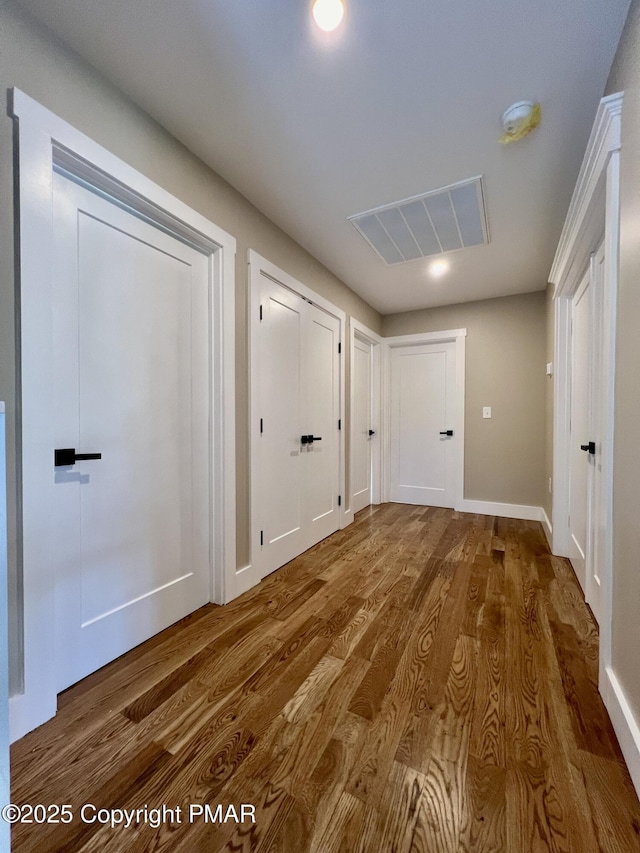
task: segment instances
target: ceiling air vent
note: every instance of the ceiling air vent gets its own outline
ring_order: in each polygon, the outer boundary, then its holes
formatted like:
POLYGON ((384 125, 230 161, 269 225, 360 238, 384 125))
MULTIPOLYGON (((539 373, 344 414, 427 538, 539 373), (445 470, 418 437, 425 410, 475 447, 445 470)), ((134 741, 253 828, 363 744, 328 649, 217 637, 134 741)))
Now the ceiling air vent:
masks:
POLYGON ((478 177, 347 217, 369 244, 388 265, 458 250, 489 242, 482 178, 478 177))

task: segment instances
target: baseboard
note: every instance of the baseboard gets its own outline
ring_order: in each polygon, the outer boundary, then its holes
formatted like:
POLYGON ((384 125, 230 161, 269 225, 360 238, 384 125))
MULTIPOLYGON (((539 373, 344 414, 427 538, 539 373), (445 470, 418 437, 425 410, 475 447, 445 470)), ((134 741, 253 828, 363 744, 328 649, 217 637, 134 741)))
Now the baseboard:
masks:
POLYGON ((498 516, 501 517, 544 522, 543 516, 544 510, 538 506, 521 505, 505 503, 483 501, 463 499, 460 505, 456 506, 456 510, 469 513, 498 516))
POLYGON ((548 543, 550 549, 552 550, 552 525, 544 508, 541 507, 542 518, 541 519, 542 524, 548 543))
POLYGON ((600 686, 602 696, 616 734, 637 794, 640 798, 640 729, 620 684, 612 668, 606 667, 605 683, 600 686))

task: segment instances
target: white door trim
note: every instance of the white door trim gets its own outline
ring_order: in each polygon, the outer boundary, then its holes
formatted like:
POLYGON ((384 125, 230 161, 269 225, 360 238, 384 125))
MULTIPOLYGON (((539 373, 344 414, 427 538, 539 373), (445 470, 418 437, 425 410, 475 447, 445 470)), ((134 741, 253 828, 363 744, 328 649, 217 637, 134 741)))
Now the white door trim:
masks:
POLYGON ((603 375, 607 377, 601 457, 602 465, 603 499, 607 518, 602 573, 603 588, 600 639, 599 687, 606 703, 611 695, 609 673, 612 663, 612 553, 614 401, 615 351, 615 330, 619 252, 621 118, 623 94, 617 93, 601 100, 549 278, 554 287, 555 332, 554 433, 553 458, 553 554, 568 555, 569 534, 568 513, 569 502, 570 378, 570 302, 604 234, 605 267, 604 272, 604 305, 602 353, 605 360, 603 375))
POLYGON ((391 377, 391 350, 398 347, 415 346, 435 343, 454 342, 456 346, 456 413, 454 429, 460 440, 456 444, 456 452, 454 464, 454 506, 456 510, 463 511, 464 493, 464 444, 465 408, 465 356, 467 328, 463 328, 436 332, 429 332, 384 338, 383 399, 383 491, 382 500, 387 503, 390 499, 390 471, 391 449, 390 445, 391 377))
MULTIPOLYGON (((379 504, 382 500, 382 453, 384 438, 384 429, 381 404, 382 400, 382 374, 383 348, 384 339, 354 318, 350 318, 349 326, 350 352, 350 362, 351 378, 353 374, 354 354, 356 336, 372 345, 372 402, 373 422, 377 434, 377 438, 372 447, 372 504, 379 504)), ((353 386, 350 381, 350 448, 349 471, 353 470, 352 456, 354 443, 354 397, 353 386)), ((352 483, 350 478, 350 491, 352 491, 352 483)))
MULTIPOLYGON (((257 456, 258 449, 256 444, 258 439, 257 422, 257 382, 255 378, 252 356, 260 321, 259 314, 260 307, 255 292, 261 275, 265 275, 276 283, 285 287, 339 320, 339 334, 342 351, 340 362, 340 417, 344 425, 345 399, 345 360, 344 355, 346 320, 346 313, 335 305, 250 248, 247 254, 249 270, 249 291, 248 298, 249 322, 249 426, 250 522, 250 564, 243 567, 238 573, 238 582, 237 594, 251 588, 260 581, 257 556, 260 545, 255 533, 253 522, 257 500, 257 492, 253 475, 252 462, 257 456)), ((339 481, 343 504, 343 510, 340 515, 340 529, 344 528, 353 521, 353 514, 347 505, 346 489, 345 428, 340 431, 339 450, 339 481)))
POLYGON ((53 438, 43 441, 43 423, 50 424, 52 347, 51 312, 53 236, 52 183, 55 169, 91 187, 209 255, 210 283, 211 469, 211 600, 221 604, 233 597, 236 559, 235 509, 235 239, 191 208, 19 90, 13 88, 11 115, 17 120, 18 134, 20 218, 21 444, 21 488, 22 492, 21 561, 23 580, 23 637, 24 653, 23 692, 11 698, 11 739, 15 740, 56 714, 55 668, 50 660, 54 643, 54 578, 49 570, 52 536, 51 521, 42 510, 43 472, 52 471, 53 438))

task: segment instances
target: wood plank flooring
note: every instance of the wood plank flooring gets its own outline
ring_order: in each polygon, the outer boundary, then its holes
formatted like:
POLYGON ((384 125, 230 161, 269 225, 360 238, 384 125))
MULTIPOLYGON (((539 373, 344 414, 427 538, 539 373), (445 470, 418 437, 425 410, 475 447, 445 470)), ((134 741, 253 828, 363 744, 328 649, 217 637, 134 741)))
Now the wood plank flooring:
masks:
POLYGON ((71 804, 75 818, 68 824, 16 824, 12 849, 20 853, 127 851, 298 853, 502 853, 640 851, 640 807, 597 687, 598 633, 568 562, 551 556, 539 524, 393 504, 364 510, 353 525, 320 543, 227 607, 207 606, 60 695, 58 717, 15 744, 11 753, 14 803, 71 804), (125 829, 79 819, 83 803, 105 809, 182 808, 182 813, 154 829, 144 818, 125 829), (255 822, 188 820, 190 804, 256 805, 255 822))

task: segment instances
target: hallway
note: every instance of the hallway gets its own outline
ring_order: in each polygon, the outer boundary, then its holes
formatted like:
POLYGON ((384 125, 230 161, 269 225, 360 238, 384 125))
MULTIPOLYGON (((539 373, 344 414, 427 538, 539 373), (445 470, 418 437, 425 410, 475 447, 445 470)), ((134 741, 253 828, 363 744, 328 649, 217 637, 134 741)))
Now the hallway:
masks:
POLYGON ((14 851, 257 851, 368 853, 383 851, 508 851, 514 853, 541 851, 637 851, 640 846, 640 808, 597 686, 598 634, 568 561, 550 555, 540 524, 389 503, 361 511, 352 525, 326 539, 226 607, 206 606, 60 695, 58 716, 12 747, 12 798, 14 803, 71 804, 75 818, 68 824, 14 826, 14 851), (182 807, 183 818, 155 829, 146 825, 113 828, 80 820, 83 803, 103 808, 182 807), (211 824, 185 818, 190 803, 255 804, 256 822, 211 824))

